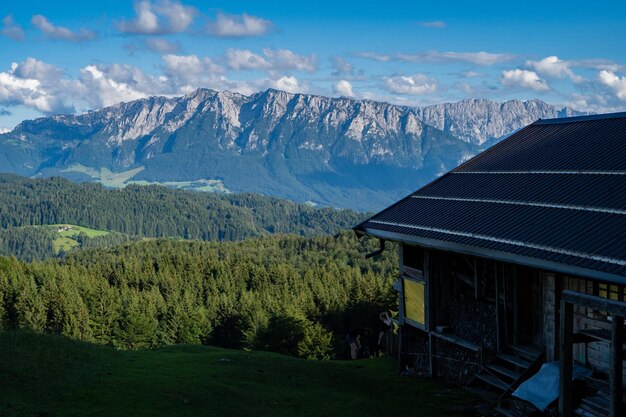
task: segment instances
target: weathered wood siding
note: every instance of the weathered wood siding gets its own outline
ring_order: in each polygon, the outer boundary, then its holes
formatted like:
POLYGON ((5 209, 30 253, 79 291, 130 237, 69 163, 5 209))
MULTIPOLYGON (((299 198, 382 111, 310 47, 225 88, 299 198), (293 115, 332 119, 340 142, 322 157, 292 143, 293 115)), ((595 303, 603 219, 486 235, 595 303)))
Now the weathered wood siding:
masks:
MULTIPOLYGON (((580 343, 574 344, 573 351, 573 356, 574 360, 608 374, 610 357, 611 345, 609 341, 596 341, 588 344, 580 343)), ((574 333, 584 329, 600 329, 611 330, 611 322, 603 318, 591 309, 578 305, 574 305, 574 333)), ((582 293, 594 295, 594 282, 590 280, 566 276, 561 277, 562 290, 571 290, 582 293)), ((624 384, 626 384, 626 376, 623 377, 624 384)), ((626 361, 624 361, 622 366, 626 366, 626 361)))
POLYGON ((557 301, 556 297, 557 293, 556 288, 556 279, 554 273, 543 273, 543 315, 544 319, 543 324, 543 339, 547 361, 552 361, 556 360, 557 341, 556 337, 557 331, 557 324, 556 305, 557 301))

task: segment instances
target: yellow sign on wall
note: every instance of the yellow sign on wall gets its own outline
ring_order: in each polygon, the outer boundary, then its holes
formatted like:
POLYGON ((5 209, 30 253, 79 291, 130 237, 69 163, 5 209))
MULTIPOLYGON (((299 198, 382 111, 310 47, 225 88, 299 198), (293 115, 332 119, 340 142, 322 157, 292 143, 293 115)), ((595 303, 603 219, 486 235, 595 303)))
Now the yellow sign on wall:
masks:
POLYGON ((405 317, 425 326, 425 312, 424 301, 425 287, 424 283, 419 282, 407 279, 404 279, 404 295, 405 317))

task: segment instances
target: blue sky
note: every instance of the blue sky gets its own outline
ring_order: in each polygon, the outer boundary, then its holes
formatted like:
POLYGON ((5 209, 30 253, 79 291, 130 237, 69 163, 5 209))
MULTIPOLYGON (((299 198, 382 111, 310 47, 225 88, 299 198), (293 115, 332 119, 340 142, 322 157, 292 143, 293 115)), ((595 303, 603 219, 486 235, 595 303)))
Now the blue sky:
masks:
POLYGON ((38 0, 0 3, 0 129, 12 128, 23 119, 58 113, 79 112, 151 95, 181 95, 200 87, 231 90, 249 94, 269 88, 308 93, 388 101, 404 105, 421 106, 470 98, 501 100, 539 98, 552 104, 597 112, 626 110, 626 2, 581 3, 577 2, 433 2, 399 1, 390 2, 338 1, 295 2, 291 1, 196 1, 158 0, 93 2, 38 0))

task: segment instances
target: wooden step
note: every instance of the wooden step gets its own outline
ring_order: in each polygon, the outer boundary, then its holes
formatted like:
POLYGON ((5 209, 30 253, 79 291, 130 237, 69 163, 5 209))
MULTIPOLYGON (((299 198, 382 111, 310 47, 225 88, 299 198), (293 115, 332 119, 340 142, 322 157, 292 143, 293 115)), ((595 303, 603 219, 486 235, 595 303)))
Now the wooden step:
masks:
POLYGON ((589 412, 582 409, 582 408, 578 408, 574 410, 574 415, 578 416, 579 417, 599 417, 589 412))
POLYGON ((494 403, 499 399, 500 394, 493 391, 485 388, 473 386, 464 386, 464 390, 473 394, 480 398, 489 403, 494 403))
POLYGON ((522 374, 516 371, 497 364, 488 364, 487 368, 501 375, 503 375, 515 381, 520 378, 522 374))
POLYGON ((576 409, 576 413, 580 415, 582 415, 586 417, 608 417, 608 409, 606 410, 601 410, 594 408, 596 407, 591 407, 583 403, 576 409))
POLYGON ((498 378, 492 375, 485 373, 481 373, 477 375, 477 378, 486 383, 490 385, 503 391, 504 391, 508 390, 509 386, 509 385, 502 381, 498 378))
POLYGON ((502 408, 500 407, 496 407, 495 410, 502 415, 506 417, 520 417, 522 416, 514 411, 514 410, 502 408))
POLYGON ((513 352, 526 358, 534 362, 542 353, 538 348, 532 345, 513 345, 509 347, 513 352))
POLYGON ((593 408, 596 408, 600 410, 608 410, 610 406, 610 404, 608 400, 604 398, 597 396, 595 397, 589 397, 583 398, 582 402, 587 405, 593 408))
POLYGON ((497 358, 505 361, 515 365, 522 368, 527 369, 531 366, 532 363, 526 360, 513 355, 502 353, 497 356, 497 358))

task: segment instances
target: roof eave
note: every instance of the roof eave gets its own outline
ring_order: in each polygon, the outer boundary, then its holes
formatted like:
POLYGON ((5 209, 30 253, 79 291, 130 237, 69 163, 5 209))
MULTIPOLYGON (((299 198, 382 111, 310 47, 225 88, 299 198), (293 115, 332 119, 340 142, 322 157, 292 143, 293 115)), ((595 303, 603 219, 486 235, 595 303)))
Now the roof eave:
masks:
POLYGON ((546 260, 518 255, 511 253, 446 241, 374 229, 365 228, 355 232, 386 240, 414 244, 430 248, 448 251, 498 260, 541 269, 556 272, 575 275, 596 280, 600 280, 622 285, 626 285, 626 277, 595 270, 588 269, 546 260))

